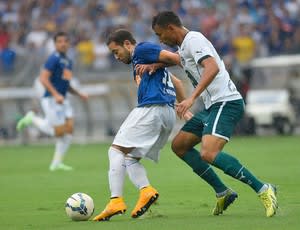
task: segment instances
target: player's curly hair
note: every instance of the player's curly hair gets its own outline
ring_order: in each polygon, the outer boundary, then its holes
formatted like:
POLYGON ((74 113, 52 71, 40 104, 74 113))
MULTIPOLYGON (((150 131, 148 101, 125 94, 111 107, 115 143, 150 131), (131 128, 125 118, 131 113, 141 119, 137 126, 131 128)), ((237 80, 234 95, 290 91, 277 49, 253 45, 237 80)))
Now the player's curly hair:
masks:
POLYGON ((130 41, 133 45, 136 44, 136 41, 132 34, 127 30, 123 29, 119 29, 113 32, 108 36, 106 44, 108 45, 112 42, 114 42, 118 45, 122 46, 123 45, 125 40, 126 40, 130 41))
POLYGON ((153 17, 152 22, 152 28, 153 30, 156 25, 161 27, 164 28, 170 24, 172 24, 176 26, 181 27, 182 25, 182 23, 179 17, 172 11, 161 11, 163 12, 159 12, 156 16, 153 17))

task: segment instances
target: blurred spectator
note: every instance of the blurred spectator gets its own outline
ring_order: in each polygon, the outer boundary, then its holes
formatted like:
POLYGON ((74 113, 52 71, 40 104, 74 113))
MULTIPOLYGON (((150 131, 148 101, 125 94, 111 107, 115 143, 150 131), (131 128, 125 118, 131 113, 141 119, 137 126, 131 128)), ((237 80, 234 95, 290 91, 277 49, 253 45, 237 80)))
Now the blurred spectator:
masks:
POLYGON ((0 24, 0 53, 4 48, 8 47, 8 44, 10 40, 10 36, 8 32, 5 24, 0 24))
MULTIPOLYGON (((131 30, 137 37, 138 41, 146 40, 158 42, 151 29, 152 16, 161 10, 172 10, 181 16, 185 25, 191 30, 200 30, 213 42, 222 56, 230 56, 243 66, 252 58, 262 56, 294 53, 300 53, 300 34, 299 30, 300 14, 300 0, 208 0, 204 1, 194 0, 70 0, 29 0, 25 1, 13 0, 0 0, 0 51, 10 44, 9 51, 3 56, 12 58, 13 51, 16 57, 20 56, 27 57, 26 53, 31 52, 38 54, 40 61, 54 48, 50 41, 54 32, 62 29, 71 35, 72 50, 76 52, 73 56, 78 56, 81 65, 86 68, 96 68, 113 67, 111 58, 109 64, 100 64, 101 52, 105 52, 101 43, 105 42, 105 35, 113 29, 122 27, 131 30), (99 36, 100 34, 103 41, 96 40, 94 45, 91 39, 99 36), (251 29, 245 34, 246 28, 251 29), (100 57, 95 54, 100 52, 100 57)), ((104 55, 103 63, 108 62, 104 55)))
POLYGON ((9 46, 10 40, 10 36, 7 30, 6 25, 0 25, 0 62, 1 60, 0 70, 4 72, 5 73, 10 73, 14 68, 15 59, 16 55, 15 51, 10 48, 9 46))
POLYGON ((252 25, 243 24, 239 24, 239 34, 235 37, 233 39, 232 43, 237 63, 240 66, 241 72, 246 81, 246 82, 249 86, 251 82, 252 72, 250 65, 251 60, 255 57, 256 51, 256 43, 254 39, 253 39, 251 35, 252 29, 252 25))
POLYGON ((277 55, 281 53, 282 53, 283 49, 283 42, 280 38, 280 35, 279 30, 273 29, 271 32, 270 36, 267 42, 268 44, 268 48, 270 56, 271 55, 277 55))
POLYGON ((38 22, 34 22, 32 25, 32 30, 28 33, 26 41, 27 46, 28 44, 29 49, 32 49, 37 50, 35 49, 43 48, 48 37, 48 35, 44 27, 38 22))
POLYGON ((216 8, 214 7, 212 7, 203 12, 204 14, 200 24, 201 31, 207 38, 211 39, 211 36, 213 32, 214 31, 218 28, 219 22, 218 16, 217 15, 216 8))
POLYGON ((290 77, 287 82, 287 89, 289 89, 291 102, 295 109, 295 111, 299 118, 300 114, 300 72, 296 70, 292 70, 290 73, 290 77))
POLYGON ((2 22, 7 24, 9 23, 13 24, 18 22, 18 16, 19 18, 18 9, 19 5, 14 1, 5 1, 6 5, 3 7, 5 8, 2 14, 2 22))
POLYGON ((254 23, 254 19, 250 14, 249 12, 250 8, 249 10, 249 5, 246 3, 242 4, 241 5, 237 13, 238 13, 236 17, 236 19, 240 24, 247 25, 253 25, 254 23))
POLYGON ((295 31, 295 33, 292 39, 293 39, 293 47, 294 45, 293 52, 295 54, 300 54, 300 27, 297 27, 295 31))
POLYGON ((299 13, 300 5, 298 0, 292 0, 288 1, 285 1, 285 7, 289 12, 289 13, 293 19, 297 19, 298 16, 299 18, 299 13))
POLYGON ((85 30, 81 32, 81 37, 76 47, 79 57, 79 65, 84 68, 87 69, 91 69, 94 59, 94 45, 92 41, 88 36, 85 30))
POLYGON ((95 59, 93 64, 94 64, 95 71, 96 70, 106 69, 110 67, 110 61, 109 56, 110 52, 103 37, 100 35, 96 41, 94 43, 94 55, 95 59))
POLYGON ((9 73, 13 71, 14 70, 14 66, 15 62, 16 54, 11 48, 7 47, 3 49, 2 50, 0 53, 2 67, 2 71, 5 73, 9 73))

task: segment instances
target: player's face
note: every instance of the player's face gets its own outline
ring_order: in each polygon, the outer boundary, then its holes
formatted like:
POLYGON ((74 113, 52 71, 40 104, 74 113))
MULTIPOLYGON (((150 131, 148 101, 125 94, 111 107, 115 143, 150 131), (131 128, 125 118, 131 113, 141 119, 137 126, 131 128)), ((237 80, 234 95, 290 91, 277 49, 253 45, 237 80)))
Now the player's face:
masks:
POLYGON ((65 36, 60 36, 56 38, 55 45, 57 51, 62 53, 66 53, 69 47, 69 39, 65 36))
POLYGON ((157 25, 155 25, 153 29, 155 33, 158 37, 160 41, 160 42, 172 47, 172 46, 176 46, 177 44, 174 31, 172 30, 170 26, 168 26, 165 28, 161 27, 157 25))
POLYGON ((115 43, 116 42, 112 42, 110 43, 109 43, 108 47, 113 54, 116 59, 126 64, 130 64, 131 62, 131 55, 129 49, 126 48, 126 46, 121 46, 115 43))

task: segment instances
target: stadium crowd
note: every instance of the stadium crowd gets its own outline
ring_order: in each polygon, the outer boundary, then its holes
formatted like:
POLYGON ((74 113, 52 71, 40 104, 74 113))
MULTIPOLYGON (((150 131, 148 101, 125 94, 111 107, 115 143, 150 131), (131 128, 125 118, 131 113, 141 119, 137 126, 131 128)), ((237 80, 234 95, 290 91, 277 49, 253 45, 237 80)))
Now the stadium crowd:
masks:
POLYGON ((113 61, 105 44, 105 38, 108 32, 118 27, 128 28, 136 37, 138 41, 157 41, 151 27, 151 18, 160 10, 172 10, 180 15, 189 30, 199 30, 210 39, 227 64, 239 67, 246 76, 250 74, 246 66, 253 57, 270 55, 300 53, 300 35, 299 18, 300 0, 294 0, 153 0, 27 0, 23 1, 15 0, 0 0, 0 73, 9 73, 14 70, 14 64, 18 57, 36 53, 41 61, 53 50, 52 34, 59 29, 70 33, 72 47, 70 55, 83 68, 90 70, 97 70, 110 68, 113 61))

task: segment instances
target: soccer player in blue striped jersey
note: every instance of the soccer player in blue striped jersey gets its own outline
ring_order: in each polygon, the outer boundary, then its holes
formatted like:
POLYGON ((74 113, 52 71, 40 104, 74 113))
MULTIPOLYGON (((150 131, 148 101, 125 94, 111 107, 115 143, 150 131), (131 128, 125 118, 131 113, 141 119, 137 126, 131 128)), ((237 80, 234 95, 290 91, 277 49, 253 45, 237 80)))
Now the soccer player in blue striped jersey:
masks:
MULTIPOLYGON (((159 152, 167 141, 176 120, 176 114, 174 108, 175 99, 181 102, 184 98, 183 86, 180 80, 178 79, 164 68, 160 68, 153 74, 146 73, 141 76, 136 75, 135 66, 140 63, 154 63, 159 61, 161 46, 146 42, 136 44, 135 40, 130 32, 126 30, 118 30, 110 34, 107 43, 110 50, 114 55, 116 59, 126 64, 132 64, 134 80, 138 86, 137 96, 138 100, 137 106, 128 116, 119 129, 108 152, 109 162, 109 171, 108 176, 111 195, 110 201, 104 210, 93 219, 97 221, 109 220, 113 215, 121 214, 126 211, 126 206, 123 197, 123 185, 126 172, 133 183, 140 191, 140 195, 135 207, 131 213, 132 218, 136 218, 144 214, 147 210, 155 201, 159 195, 156 189, 150 185, 145 169, 140 162, 140 158, 147 158, 157 162, 159 159, 159 152)), ((186 120, 192 115, 188 112, 186 116, 186 120)))
POLYGON ((72 170, 72 167, 64 164, 63 159, 72 141, 73 125, 73 112, 72 107, 67 97, 67 93, 70 92, 78 96, 84 100, 88 100, 88 95, 79 91, 71 86, 70 82, 72 78, 72 61, 68 58, 66 54, 69 47, 69 40, 68 35, 64 32, 57 32, 54 37, 55 49, 56 49, 54 53, 48 57, 40 74, 39 79, 42 84, 45 88, 45 92, 41 100, 41 104, 46 118, 42 118, 36 115, 33 111, 29 111, 17 124, 17 130, 19 131, 32 124, 44 133, 50 136, 56 137, 56 142, 54 156, 49 168, 50 171, 63 170, 67 171, 72 170))

